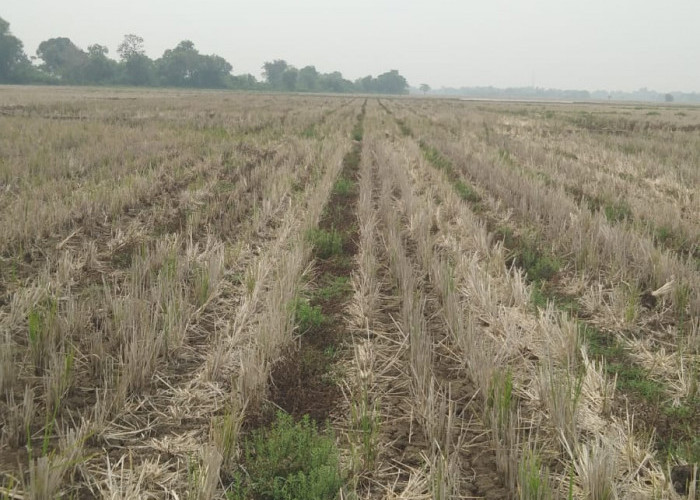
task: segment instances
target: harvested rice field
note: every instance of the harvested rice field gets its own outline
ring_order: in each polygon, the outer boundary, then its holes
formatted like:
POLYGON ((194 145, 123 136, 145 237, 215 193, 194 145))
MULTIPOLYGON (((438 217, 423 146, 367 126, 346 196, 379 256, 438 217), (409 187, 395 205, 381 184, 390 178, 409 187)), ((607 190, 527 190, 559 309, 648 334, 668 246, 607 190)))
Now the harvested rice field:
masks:
POLYGON ((695 499, 700 488, 700 108, 677 105, 504 103, 434 99, 117 89, 0 87, 0 499, 104 498, 115 499, 695 499))

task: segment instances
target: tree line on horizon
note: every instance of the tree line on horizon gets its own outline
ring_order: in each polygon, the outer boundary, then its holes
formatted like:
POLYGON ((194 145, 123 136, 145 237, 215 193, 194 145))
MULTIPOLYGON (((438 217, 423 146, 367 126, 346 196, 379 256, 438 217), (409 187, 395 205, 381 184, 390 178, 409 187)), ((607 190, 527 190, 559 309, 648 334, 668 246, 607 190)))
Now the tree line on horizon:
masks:
POLYGON ((311 65, 298 69, 281 59, 263 63, 264 82, 250 74, 234 75, 232 65, 221 56, 200 54, 191 40, 183 40, 176 47, 166 50, 159 59, 150 59, 145 52, 144 38, 129 33, 117 48, 118 60, 110 58, 108 47, 92 43, 85 52, 66 37, 50 38, 40 43, 33 59, 27 56, 22 42, 11 33, 9 23, 0 17, 0 84, 120 85, 249 90, 264 90, 301 92, 407 94, 409 88, 408 81, 395 69, 376 76, 368 76, 352 81, 344 78, 340 72, 322 73, 311 65))

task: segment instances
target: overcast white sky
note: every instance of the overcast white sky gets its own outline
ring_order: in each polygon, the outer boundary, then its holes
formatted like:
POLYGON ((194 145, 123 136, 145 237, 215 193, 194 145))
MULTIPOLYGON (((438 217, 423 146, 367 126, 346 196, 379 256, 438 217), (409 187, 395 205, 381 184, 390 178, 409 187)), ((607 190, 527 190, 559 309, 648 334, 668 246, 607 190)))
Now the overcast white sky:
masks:
POLYGON ((51 37, 66 36, 83 49, 94 42, 109 46, 111 56, 116 58, 116 47, 127 32, 144 37, 148 55, 155 58, 184 39, 191 39, 202 53, 222 55, 234 66, 234 73, 251 73, 259 77, 263 62, 281 58, 298 67, 313 63, 321 72, 340 71, 349 80, 397 68, 413 86, 425 82, 433 86, 530 86, 581 89, 635 90, 644 87, 660 91, 700 91, 700 0, 363 0, 308 0, 304 1, 256 0, 2 0, 0 16, 10 22, 12 33, 24 42, 26 53, 33 56, 39 43, 51 37))

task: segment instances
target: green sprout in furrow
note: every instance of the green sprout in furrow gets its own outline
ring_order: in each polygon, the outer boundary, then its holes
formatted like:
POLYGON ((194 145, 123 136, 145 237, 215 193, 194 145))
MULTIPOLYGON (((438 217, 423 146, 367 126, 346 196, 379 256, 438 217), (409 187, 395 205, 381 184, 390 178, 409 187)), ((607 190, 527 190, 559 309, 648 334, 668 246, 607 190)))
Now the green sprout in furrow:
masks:
POLYGON ((306 415, 296 422, 292 416, 280 411, 270 428, 255 430, 243 443, 243 461, 246 467, 235 473, 228 497, 233 500, 241 500, 253 498, 330 500, 335 498, 343 482, 340 473, 339 454, 330 429, 319 431, 317 424, 306 415))

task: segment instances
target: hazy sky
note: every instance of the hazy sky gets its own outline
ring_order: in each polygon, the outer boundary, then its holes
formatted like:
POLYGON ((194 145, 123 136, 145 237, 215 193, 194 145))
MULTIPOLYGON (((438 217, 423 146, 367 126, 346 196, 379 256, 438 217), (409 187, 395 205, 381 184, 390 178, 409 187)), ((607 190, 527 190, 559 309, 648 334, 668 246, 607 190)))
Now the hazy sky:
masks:
POLYGON ((281 58, 298 67, 313 63, 322 73, 337 70, 350 79, 398 68, 413 86, 425 82, 436 88, 442 86, 530 86, 585 89, 632 90, 644 87, 660 91, 700 91, 700 0, 432 0, 311 0, 294 2, 281 0, 191 0, 2 0, 0 16, 10 22, 12 32, 24 42, 26 52, 33 56, 39 43, 51 37, 66 36, 83 49, 94 42, 109 46, 111 56, 117 58, 116 47, 127 32, 143 36, 149 56, 156 58, 183 39, 191 39, 202 53, 223 55, 233 66, 235 73, 251 73, 259 77, 263 62, 281 58))

